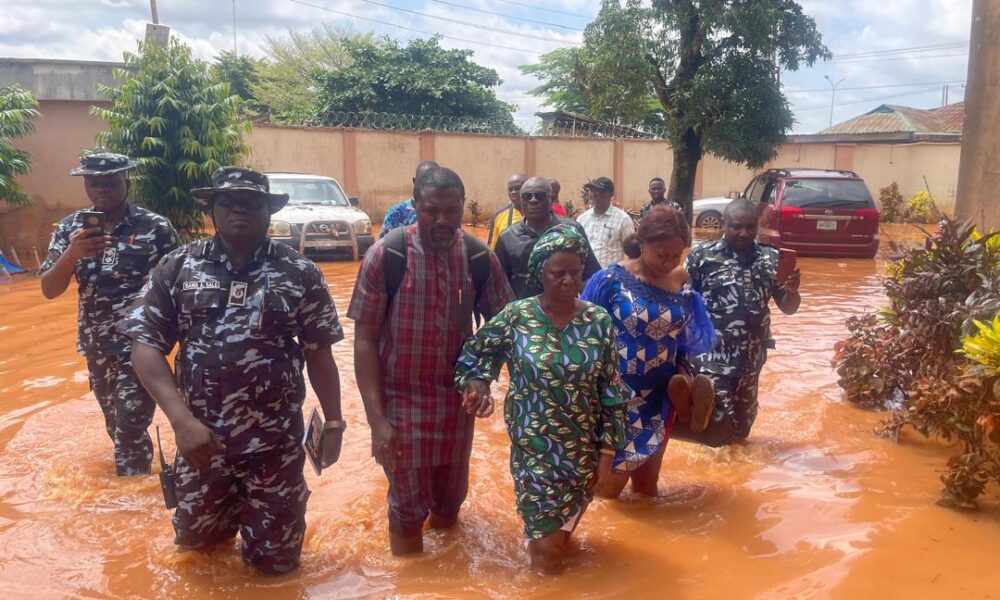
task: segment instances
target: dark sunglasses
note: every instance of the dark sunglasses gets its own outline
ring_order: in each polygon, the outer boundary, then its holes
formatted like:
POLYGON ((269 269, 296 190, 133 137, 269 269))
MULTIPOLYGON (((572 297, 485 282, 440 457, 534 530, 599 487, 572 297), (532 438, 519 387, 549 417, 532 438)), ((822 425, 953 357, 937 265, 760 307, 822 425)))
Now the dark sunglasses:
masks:
POLYGON ((522 192, 520 196, 523 202, 527 202, 533 199, 539 202, 543 202, 547 200, 549 196, 548 192, 540 191, 535 192, 522 192))

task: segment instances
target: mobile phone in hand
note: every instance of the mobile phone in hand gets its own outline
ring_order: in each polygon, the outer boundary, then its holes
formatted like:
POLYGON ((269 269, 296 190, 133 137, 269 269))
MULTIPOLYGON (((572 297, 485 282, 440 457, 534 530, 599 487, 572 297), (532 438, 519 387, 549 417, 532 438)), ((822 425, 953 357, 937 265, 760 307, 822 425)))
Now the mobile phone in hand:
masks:
POLYGON ((101 227, 102 232, 106 232, 105 222, 106 224, 105 213, 98 211, 81 211, 80 213, 83 223, 84 228, 101 227))
POLYGON ((793 250, 782 247, 779 251, 778 267, 776 277, 777 282, 784 284, 794 271, 797 264, 797 253, 793 250))

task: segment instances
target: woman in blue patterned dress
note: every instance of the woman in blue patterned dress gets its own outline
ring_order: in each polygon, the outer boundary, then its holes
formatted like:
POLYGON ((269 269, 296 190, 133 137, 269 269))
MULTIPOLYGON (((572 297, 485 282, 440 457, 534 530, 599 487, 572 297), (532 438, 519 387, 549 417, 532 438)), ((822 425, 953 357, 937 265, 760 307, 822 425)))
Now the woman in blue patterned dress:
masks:
POLYGON ((502 364, 507 362, 511 381, 505 404, 505 420, 511 440, 510 468, 514 481, 517 506, 528 541, 532 567, 551 574, 560 571, 564 546, 592 497, 600 458, 624 445, 624 412, 612 322, 605 309, 578 299, 582 284, 583 262, 589 247, 583 235, 572 227, 558 224, 540 237, 529 259, 529 270, 541 279, 541 295, 514 301, 467 341, 457 364, 455 380, 468 410, 482 417, 492 411, 488 382, 495 380, 502 364))
POLYGON ((623 381, 629 387, 627 445, 615 453, 610 469, 603 462, 596 494, 606 497, 617 497, 631 478, 633 492, 653 496, 658 494, 657 483, 664 450, 675 418, 689 424, 691 430, 705 430, 714 404, 714 392, 710 380, 703 376, 691 379, 684 365, 686 358, 709 350, 715 341, 715 333, 700 294, 683 287, 688 275, 679 266, 685 248, 691 244, 690 232, 683 214, 673 208, 658 206, 651 209, 640 222, 637 233, 626 242, 627 259, 594 275, 584 290, 583 299, 606 308, 615 325, 620 369, 623 381))

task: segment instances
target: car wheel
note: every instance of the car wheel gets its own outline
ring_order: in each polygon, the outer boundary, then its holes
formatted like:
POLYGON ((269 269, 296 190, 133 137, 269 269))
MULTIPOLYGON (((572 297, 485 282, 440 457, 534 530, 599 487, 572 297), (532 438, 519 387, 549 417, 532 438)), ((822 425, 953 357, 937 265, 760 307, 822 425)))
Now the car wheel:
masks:
POLYGON ((699 228, 720 229, 723 225, 723 215, 716 211, 705 211, 698 216, 695 226, 699 228))

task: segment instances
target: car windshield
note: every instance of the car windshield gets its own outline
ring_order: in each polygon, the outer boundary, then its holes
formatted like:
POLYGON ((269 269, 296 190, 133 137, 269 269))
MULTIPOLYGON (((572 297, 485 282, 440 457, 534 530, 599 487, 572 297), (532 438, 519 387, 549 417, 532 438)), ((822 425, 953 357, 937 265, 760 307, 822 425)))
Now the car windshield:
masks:
POLYGON ((350 206, 349 202, 340 187, 335 182, 324 180, 292 179, 271 179, 270 184, 271 193, 288 193, 290 198, 289 205, 301 205, 350 206))
POLYGON ((833 209, 834 208, 869 208, 874 206, 870 192, 862 181, 854 180, 819 179, 805 179, 801 180, 790 180, 786 182, 782 201, 782 205, 788 207, 833 209))

